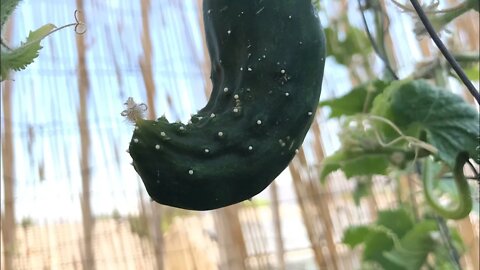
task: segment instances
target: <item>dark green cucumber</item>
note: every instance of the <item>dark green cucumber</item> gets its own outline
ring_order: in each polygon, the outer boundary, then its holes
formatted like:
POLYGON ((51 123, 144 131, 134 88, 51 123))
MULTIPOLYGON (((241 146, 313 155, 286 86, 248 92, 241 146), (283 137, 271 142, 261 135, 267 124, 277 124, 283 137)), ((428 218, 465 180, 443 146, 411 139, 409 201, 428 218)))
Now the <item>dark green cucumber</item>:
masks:
POLYGON ((208 210, 227 206, 250 198, 262 191, 285 169, 302 143, 311 124, 318 104, 324 68, 325 42, 319 19, 309 0, 203 0, 203 12, 207 43, 212 65, 211 75, 213 90, 207 105, 191 118, 188 124, 170 123, 163 117, 156 120, 137 120, 129 151, 133 159, 133 166, 141 177, 151 198, 158 203, 181 208, 196 210, 208 210))

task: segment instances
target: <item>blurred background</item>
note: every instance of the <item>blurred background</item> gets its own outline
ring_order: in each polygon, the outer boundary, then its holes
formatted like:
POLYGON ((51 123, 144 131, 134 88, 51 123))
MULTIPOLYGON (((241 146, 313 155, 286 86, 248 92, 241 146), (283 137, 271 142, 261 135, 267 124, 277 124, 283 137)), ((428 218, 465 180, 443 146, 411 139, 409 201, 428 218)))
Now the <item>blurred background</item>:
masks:
MULTIPOLYGON (((396 191, 399 182, 410 192, 417 192, 407 181, 393 181, 388 177, 374 177, 371 196, 362 197, 356 204, 352 195, 356 185, 341 173, 334 173, 324 185, 319 182, 318 170, 323 158, 339 148, 339 122, 328 118, 328 109, 320 109, 300 152, 274 183, 252 200, 214 211, 198 212, 175 209, 151 202, 140 179, 130 164, 131 158, 126 152, 134 128, 120 116, 128 96, 148 105, 148 119, 164 115, 171 121, 185 121, 206 103, 210 90, 208 53, 204 41, 200 0, 107 0, 23 0, 3 31, 7 44, 17 45, 33 30, 49 22, 59 26, 75 22, 74 11, 80 10, 79 17, 88 30, 80 35, 71 28, 62 29, 43 40, 40 55, 26 70, 12 74, 11 80, 2 81, 1 120, 2 152, 1 161, 2 269, 300 269, 361 269, 361 249, 351 249, 342 242, 343 231, 351 225, 366 224, 375 220, 378 210, 396 207, 398 203, 396 191)), ((388 54, 400 78, 415 72, 421 60, 438 58, 438 51, 429 38, 420 37, 413 32, 415 21, 392 2, 380 0, 379 4, 389 19, 389 30, 385 37, 388 54)), ((321 101, 341 96, 360 83, 381 74, 382 63, 369 48, 346 65, 334 57, 327 58, 321 101)), ((320 2, 320 16, 323 25, 345 36, 349 27, 365 31, 357 1, 325 1, 320 2)), ((479 52, 478 13, 471 12, 450 24, 442 36, 462 50, 479 52)), ((455 224, 467 248, 460 262, 465 269, 478 269, 478 212, 455 224)), ((457 0, 442 1, 441 6, 453 6, 457 0)), ((459 87, 458 93, 473 103, 472 99, 459 87)), ((375 18, 367 11, 367 22, 373 22, 375 18)), ((362 46, 371 48, 367 38, 362 46)), ((459 86, 457 80, 450 85, 459 86)))

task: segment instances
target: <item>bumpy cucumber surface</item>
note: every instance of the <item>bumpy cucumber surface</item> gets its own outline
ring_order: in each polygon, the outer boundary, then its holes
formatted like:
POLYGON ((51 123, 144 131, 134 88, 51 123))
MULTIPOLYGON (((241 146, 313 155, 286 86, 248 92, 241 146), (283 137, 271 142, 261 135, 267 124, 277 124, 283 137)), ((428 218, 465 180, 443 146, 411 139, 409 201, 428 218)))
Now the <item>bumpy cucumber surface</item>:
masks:
POLYGON ((203 12, 207 44, 212 64, 211 75, 213 90, 207 105, 191 118, 188 124, 170 123, 164 118, 153 120, 138 120, 129 148, 135 169, 141 177, 151 198, 161 204, 192 210, 210 210, 230 205, 250 198, 262 191, 285 169, 302 143, 311 124, 318 104, 324 68, 325 42, 319 19, 309 0, 203 0, 203 12))

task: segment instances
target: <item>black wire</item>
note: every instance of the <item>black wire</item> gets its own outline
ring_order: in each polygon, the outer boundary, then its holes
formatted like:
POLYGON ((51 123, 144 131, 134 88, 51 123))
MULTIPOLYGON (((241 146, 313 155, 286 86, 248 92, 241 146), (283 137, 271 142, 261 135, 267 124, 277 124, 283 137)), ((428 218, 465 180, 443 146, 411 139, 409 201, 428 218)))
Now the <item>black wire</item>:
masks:
POLYGON ((429 34, 431 38, 435 43, 438 48, 454 70, 465 85, 478 104, 480 104, 480 95, 472 83, 468 78, 458 63, 452 55, 445 46, 439 37, 436 33, 433 27, 425 13, 420 5, 417 0, 410 0, 410 1, 417 13, 425 28, 429 34))
POLYGON ((364 11, 361 4, 360 0, 357 0, 362 16, 362 18, 365 28, 365 30, 372 46, 378 57, 383 61, 385 66, 392 75, 396 81, 399 79, 395 72, 393 70, 386 58, 386 56, 381 53, 371 33, 367 23, 364 11))
POLYGON ((445 219, 439 216, 435 215, 435 219, 441 235, 442 239, 446 245, 448 250, 449 255, 454 264, 454 265, 458 270, 462 270, 462 267, 460 261, 460 255, 458 251, 452 242, 452 237, 449 229, 446 223, 445 219))

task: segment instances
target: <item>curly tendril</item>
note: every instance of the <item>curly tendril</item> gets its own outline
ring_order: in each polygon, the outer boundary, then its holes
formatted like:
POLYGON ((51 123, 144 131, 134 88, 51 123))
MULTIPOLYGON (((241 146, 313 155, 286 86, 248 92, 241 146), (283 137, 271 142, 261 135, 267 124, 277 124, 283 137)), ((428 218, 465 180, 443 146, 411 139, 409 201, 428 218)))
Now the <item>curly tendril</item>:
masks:
POLYGON ((74 16, 75 22, 73 23, 68 24, 55 29, 50 32, 49 35, 55 32, 68 27, 72 27, 73 25, 75 33, 81 35, 85 33, 86 31, 86 27, 84 22, 82 22, 79 18, 79 14, 82 12, 78 10, 75 10, 74 12, 74 16))
POLYGON ((125 110, 121 112, 121 116, 126 117, 126 119, 130 122, 134 124, 139 120, 145 118, 145 113, 147 110, 147 105, 144 103, 137 104, 133 99, 132 96, 131 98, 130 96, 124 104, 126 108, 125 110))
POLYGON ((433 159, 427 157, 424 162, 422 178, 425 196, 428 203, 432 209, 445 218, 452 219, 461 219, 467 217, 472 209, 472 201, 470 189, 466 178, 463 172, 463 167, 468 161, 468 154, 464 153, 460 153, 457 157, 453 171, 455 184, 458 192, 458 201, 456 206, 452 208, 445 207, 438 202, 438 198, 433 194, 434 186, 434 182, 436 178, 433 174, 432 163, 433 165, 433 159))

